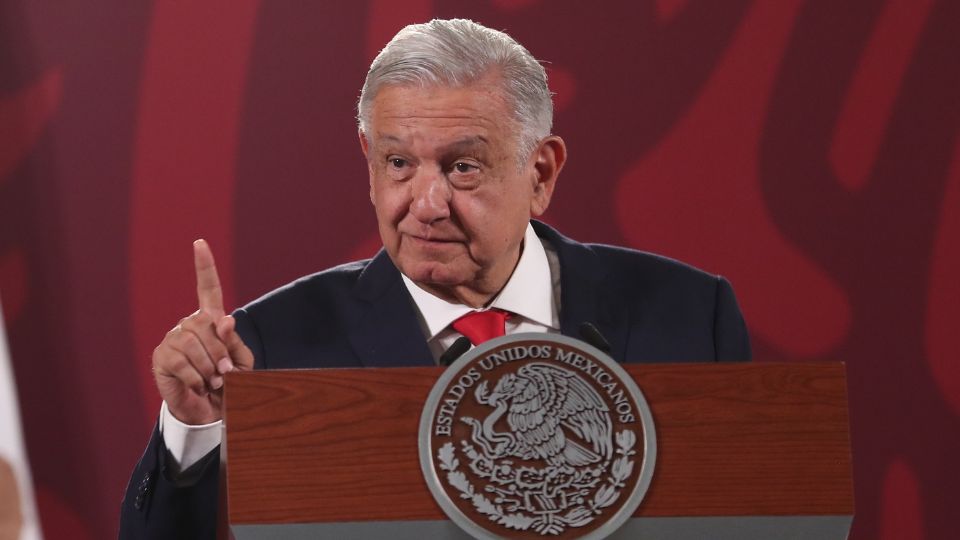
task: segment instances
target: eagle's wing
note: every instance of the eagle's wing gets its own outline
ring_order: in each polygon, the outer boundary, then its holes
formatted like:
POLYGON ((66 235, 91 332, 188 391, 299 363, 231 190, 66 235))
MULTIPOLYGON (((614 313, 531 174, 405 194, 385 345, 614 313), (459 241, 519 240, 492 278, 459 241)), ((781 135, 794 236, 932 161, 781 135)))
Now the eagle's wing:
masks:
POLYGON ((560 406, 559 417, 564 425, 573 431, 579 438, 592 445, 592 451, 608 460, 612 455, 612 426, 609 409, 595 389, 578 377, 570 376, 569 380, 567 398, 560 406))
POLYGON ((511 398, 507 416, 507 421, 513 433, 531 455, 528 457, 538 457, 542 459, 550 459, 560 454, 565 449, 565 436, 559 427, 560 419, 553 411, 559 398, 558 392, 566 392, 565 386, 557 388, 556 382, 542 372, 527 370, 533 363, 521 368, 516 374, 518 381, 517 387, 511 398))
POLYGON ((609 458, 612 452, 611 425, 608 408, 594 389, 571 371, 547 364, 531 363, 518 370, 517 375, 523 382, 511 401, 508 417, 508 422, 513 432, 533 450, 535 454, 543 458, 551 458, 561 453, 569 464, 576 466, 597 462, 602 458, 609 458), (587 448, 565 436, 560 426, 561 422, 591 448, 587 448))

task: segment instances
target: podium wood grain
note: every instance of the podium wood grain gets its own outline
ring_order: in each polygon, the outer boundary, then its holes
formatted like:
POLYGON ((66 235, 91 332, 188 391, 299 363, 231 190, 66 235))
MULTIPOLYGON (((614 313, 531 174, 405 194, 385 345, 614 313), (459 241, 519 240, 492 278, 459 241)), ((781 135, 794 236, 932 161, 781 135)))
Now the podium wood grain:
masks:
MULTIPOLYGON (((853 498, 844 367, 841 363, 749 364, 648 364, 624 366, 637 381, 651 407, 656 426, 658 455, 653 482, 636 516, 760 516, 853 514, 853 498)), ((368 369, 234 372, 226 376, 226 444, 229 521, 234 524, 446 519, 421 478, 417 443, 420 412, 441 368, 368 369)))

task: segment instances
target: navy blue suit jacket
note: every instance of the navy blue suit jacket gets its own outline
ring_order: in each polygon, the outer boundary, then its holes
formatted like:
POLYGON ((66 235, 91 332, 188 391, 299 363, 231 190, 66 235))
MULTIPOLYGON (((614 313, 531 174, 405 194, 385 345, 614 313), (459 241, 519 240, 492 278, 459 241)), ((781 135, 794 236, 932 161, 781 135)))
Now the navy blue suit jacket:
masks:
MULTIPOLYGON (((728 281, 664 257, 617 247, 577 243, 538 221, 533 223, 536 233, 555 247, 561 266, 561 333, 577 337, 580 323, 592 322, 609 341, 613 359, 632 362, 747 361, 751 355, 747 329, 728 281)), ((394 264, 382 249, 374 259, 344 265, 302 278, 259 299, 235 312, 238 332, 254 354, 256 368, 377 367, 425 366, 436 365, 418 323, 416 309, 394 264)), ((120 538, 214 538, 216 518, 218 457, 215 451, 189 472, 187 485, 174 483, 166 466, 166 450, 156 429, 145 452, 135 469, 121 506, 120 538)))

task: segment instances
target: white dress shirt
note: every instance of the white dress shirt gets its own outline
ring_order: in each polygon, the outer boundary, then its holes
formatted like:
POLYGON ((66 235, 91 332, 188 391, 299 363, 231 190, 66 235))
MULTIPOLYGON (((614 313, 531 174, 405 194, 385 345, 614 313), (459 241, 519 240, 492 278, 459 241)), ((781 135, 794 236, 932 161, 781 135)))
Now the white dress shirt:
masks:
MULTIPOLYGON (((559 333, 560 289, 560 269, 558 257, 554 248, 537 237, 529 223, 526 228, 522 252, 514 272, 502 290, 485 309, 496 308, 508 311, 514 314, 507 321, 505 330, 507 334, 526 332, 559 333)), ((403 281, 415 303, 419 323, 435 361, 462 335, 449 325, 474 309, 468 306, 448 302, 433 295, 422 289, 406 276, 402 275, 403 281)), ((222 421, 196 426, 184 424, 175 418, 163 402, 158 426, 168 451, 184 471, 220 444, 222 435, 222 421)))
MULTIPOLYGON (((505 334, 525 332, 548 332, 555 333, 559 331, 559 265, 555 251, 546 248, 528 223, 520 258, 510 278, 504 287, 492 301, 480 311, 493 308, 509 311, 513 314, 506 322, 505 334)), ((435 361, 462 335, 450 326, 455 320, 475 309, 462 304, 452 303, 437 297, 421 288, 405 275, 401 276, 417 308, 421 327, 435 361)))

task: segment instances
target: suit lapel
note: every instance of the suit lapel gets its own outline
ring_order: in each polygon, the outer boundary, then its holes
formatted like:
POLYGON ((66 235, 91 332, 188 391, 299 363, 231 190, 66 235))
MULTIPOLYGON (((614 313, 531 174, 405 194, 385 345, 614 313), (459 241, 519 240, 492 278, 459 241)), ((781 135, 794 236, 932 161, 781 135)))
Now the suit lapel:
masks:
POLYGON ((400 277, 400 273, 382 249, 358 278, 354 291, 357 298, 366 305, 366 310, 349 333, 348 340, 364 367, 398 367, 435 365, 420 326, 413 302, 400 277))
POLYGON ((629 311, 617 289, 617 280, 607 278, 608 269, 590 247, 567 238, 543 223, 533 221, 534 228, 538 235, 552 244, 558 255, 561 269, 561 300, 560 313, 562 334, 582 340, 579 328, 584 321, 595 325, 611 346, 611 357, 623 363, 627 344, 629 311))

